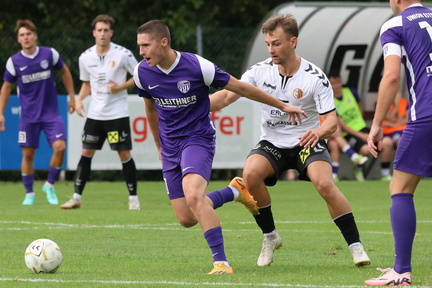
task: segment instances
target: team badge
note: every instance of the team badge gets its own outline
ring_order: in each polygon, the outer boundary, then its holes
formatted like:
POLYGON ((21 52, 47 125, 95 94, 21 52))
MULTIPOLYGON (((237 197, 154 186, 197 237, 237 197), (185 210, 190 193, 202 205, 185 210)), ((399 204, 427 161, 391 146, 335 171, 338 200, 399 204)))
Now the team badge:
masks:
POLYGON ((300 99, 304 96, 304 92, 299 88, 295 88, 297 89, 294 89, 293 93, 293 97, 296 99, 300 99))
POLYGON ((49 65, 48 61, 46 60, 44 60, 40 62, 40 66, 44 69, 47 69, 49 65))
POLYGON ((108 65, 110 66, 108 67, 115 67, 116 66, 116 62, 114 61, 109 61, 108 65))
POLYGON ((310 147, 306 147, 299 152, 300 159, 302 162, 304 164, 309 156, 310 156, 310 147))
POLYGON ((118 143, 119 141, 119 135, 118 131, 112 131, 107 133, 108 138, 108 142, 111 143, 118 143))
POLYGON ((190 90, 190 82, 186 80, 181 81, 177 82, 177 86, 180 91, 185 94, 186 93, 190 90))

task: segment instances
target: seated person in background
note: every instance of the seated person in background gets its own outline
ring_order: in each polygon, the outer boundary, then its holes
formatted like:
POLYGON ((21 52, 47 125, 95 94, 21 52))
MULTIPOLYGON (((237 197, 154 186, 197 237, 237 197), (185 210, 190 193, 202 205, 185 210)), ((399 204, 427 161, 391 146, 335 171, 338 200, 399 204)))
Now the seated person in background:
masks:
MULTIPOLYGON (((340 151, 346 154, 355 165, 358 169, 356 170, 361 170, 362 166, 368 159, 368 157, 358 154, 349 144, 345 138, 341 136, 342 131, 341 131, 339 124, 337 129, 331 136, 328 140, 327 144, 329 148, 332 162, 332 174, 335 181, 339 181, 338 175, 339 169, 340 155, 340 151)), ((356 180, 362 180, 361 178, 356 180)))
POLYGON ((394 104, 390 108, 385 119, 382 124, 384 136, 387 136, 391 138, 393 142, 394 149, 396 149, 403 131, 405 129, 408 118, 408 101, 404 98, 403 98, 401 93, 397 93, 394 104))
MULTIPOLYGON (((343 87, 341 78, 338 72, 331 71, 328 75, 329 80, 332 86, 334 95, 334 101, 337 113, 339 117, 338 121, 342 130, 342 135, 353 149, 359 154, 365 156, 369 156, 369 151, 367 143, 367 137, 370 129, 367 127, 366 122, 363 117, 363 110, 362 104, 356 90, 347 87, 343 87)), ((394 150, 393 147, 393 143, 390 137, 383 137, 383 148, 380 155, 381 163, 381 180, 386 181, 391 181, 390 168, 394 150)), ((364 177, 362 169, 357 169, 355 173, 357 180, 364 181, 364 177)))
MULTIPOLYGON (((330 154, 332 163, 332 175, 334 180, 337 181, 339 180, 338 175, 340 163, 340 151, 346 154, 353 163, 359 168, 368 160, 368 157, 359 154, 353 150, 353 149, 342 135, 341 127, 338 124, 336 131, 328 138, 327 145, 329 149, 330 154)), ((321 116, 319 118, 320 122, 322 122, 321 116)))

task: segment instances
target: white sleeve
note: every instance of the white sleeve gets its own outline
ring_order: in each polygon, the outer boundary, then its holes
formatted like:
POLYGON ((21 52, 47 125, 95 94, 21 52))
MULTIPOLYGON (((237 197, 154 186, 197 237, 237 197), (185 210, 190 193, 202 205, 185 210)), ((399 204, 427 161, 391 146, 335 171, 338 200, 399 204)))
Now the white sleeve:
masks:
POLYGON ((134 74, 134 70, 138 63, 135 57, 131 51, 129 50, 127 50, 127 54, 126 52, 124 58, 125 62, 125 67, 129 74, 133 75, 134 74))
POLYGON ((90 76, 86 68, 85 61, 83 59, 83 53, 79 58, 79 69, 80 77, 79 75, 80 80, 86 82, 90 81, 90 76))
POLYGON ((206 59, 198 55, 196 55, 197 58, 200 64, 200 65, 204 80, 204 83, 208 86, 210 86, 214 79, 215 75, 215 66, 213 63, 206 59))
POLYGON ((137 64, 134 69, 133 73, 133 77, 135 85, 140 89, 143 90, 145 90, 140 81, 138 73, 139 64, 137 64))
POLYGON ((51 47, 50 48, 53 54, 53 66, 55 66, 57 64, 60 57, 59 54, 56 49, 55 49, 51 47))
POLYGON ((12 58, 10 57, 9 57, 6 63, 6 69, 12 76, 16 77, 17 75, 15 68, 13 64, 12 58))

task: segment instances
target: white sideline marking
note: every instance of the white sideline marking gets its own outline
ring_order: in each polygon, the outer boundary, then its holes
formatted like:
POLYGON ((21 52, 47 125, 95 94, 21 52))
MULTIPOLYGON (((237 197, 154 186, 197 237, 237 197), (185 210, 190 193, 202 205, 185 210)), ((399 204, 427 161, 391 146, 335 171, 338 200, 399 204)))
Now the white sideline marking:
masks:
MULTIPOLYGON (((26 225, 29 227, 0 227, 0 231, 18 231, 27 230, 50 229, 52 230, 57 229, 66 229, 70 228, 75 229, 131 229, 154 230, 185 231, 202 231, 199 227, 185 229, 177 223, 142 224, 124 224, 102 225, 80 224, 53 223, 45 222, 15 221, 0 221, 0 224, 5 224, 26 225), (48 226, 43 228, 40 226, 48 226)), ((331 231, 320 229, 290 229, 278 228, 278 231, 283 232, 295 232, 334 233, 331 231)), ((304 223, 317 224, 326 224, 333 223, 330 221, 275 221, 276 224, 300 224, 304 223)), ((257 226, 252 229, 224 229, 225 232, 255 232, 259 230, 257 226)), ((392 231, 367 231, 363 230, 362 233, 377 234, 392 234, 392 231)), ((383 221, 355 221, 358 223, 388 223, 391 221, 383 221)), ((432 220, 421 220, 416 223, 432 223, 432 220)), ((251 224, 256 225, 256 222, 239 222, 239 224, 251 224)), ((432 233, 421 233, 423 236, 432 235, 432 233)))
MULTIPOLYGON (((89 283, 112 284, 117 284, 121 285, 126 284, 138 284, 161 285, 166 285, 191 286, 210 286, 208 285, 216 286, 231 286, 259 287, 287 287, 310 288, 364 288, 364 285, 355 286, 351 285, 347 286, 343 285, 305 285, 295 284, 273 283, 243 283, 221 282, 209 282, 193 283, 189 282, 167 281, 130 281, 110 280, 112 281, 104 280, 70 280, 48 279, 44 279, 40 278, 36 279, 12 278, 0 278, 0 281, 27 282, 40 282, 63 283, 89 283)), ((412 288, 424 288, 427 286, 409 286, 412 288)))

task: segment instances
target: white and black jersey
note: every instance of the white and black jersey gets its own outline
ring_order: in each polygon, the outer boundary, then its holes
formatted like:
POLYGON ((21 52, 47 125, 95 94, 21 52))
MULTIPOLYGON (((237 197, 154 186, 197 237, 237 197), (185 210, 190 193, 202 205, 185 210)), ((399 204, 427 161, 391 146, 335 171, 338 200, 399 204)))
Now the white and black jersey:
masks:
POLYGON ((261 134, 260 139, 269 141, 278 148, 288 149, 299 145, 299 137, 303 135, 306 131, 318 127, 320 124, 318 117, 335 110, 333 98, 333 92, 329 81, 326 75, 315 65, 302 58, 300 66, 298 70, 294 75, 289 77, 281 75, 276 64, 275 66, 270 57, 264 61, 258 63, 253 66, 243 74, 241 80, 259 88, 288 104, 295 106, 305 111, 309 118, 302 118, 302 124, 289 122, 287 114, 278 109, 262 103, 262 115, 261 134))
POLYGON ((104 56, 99 56, 96 51, 96 45, 92 46, 80 55, 79 59, 80 81, 90 81, 91 91, 91 98, 90 105, 88 110, 87 117, 96 120, 110 120, 122 118, 129 116, 127 98, 127 90, 120 91, 114 94, 110 94, 108 88, 108 84, 112 81, 118 84, 121 84, 127 81, 128 73, 132 75, 135 67, 137 65, 137 61, 131 51, 121 46, 111 42, 109 52, 104 56))

